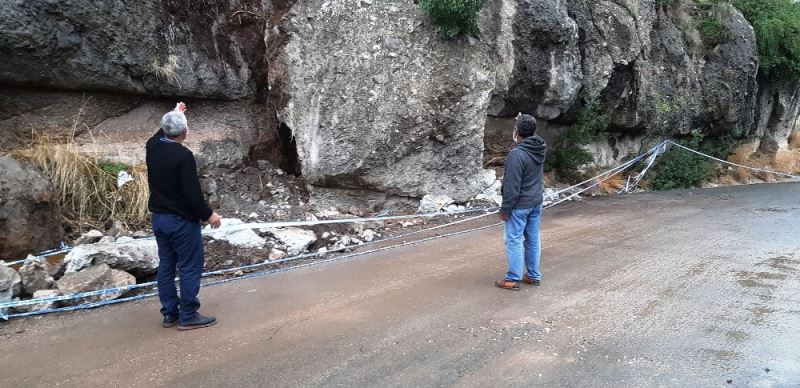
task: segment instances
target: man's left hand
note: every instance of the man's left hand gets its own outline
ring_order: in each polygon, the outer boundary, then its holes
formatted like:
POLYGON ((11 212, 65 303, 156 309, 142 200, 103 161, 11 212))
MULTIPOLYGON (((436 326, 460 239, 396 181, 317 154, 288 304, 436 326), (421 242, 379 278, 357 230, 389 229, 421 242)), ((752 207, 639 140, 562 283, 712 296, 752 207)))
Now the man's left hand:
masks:
POLYGON ((509 217, 507 214, 500 213, 499 216, 500 220, 504 222, 508 221, 509 217))

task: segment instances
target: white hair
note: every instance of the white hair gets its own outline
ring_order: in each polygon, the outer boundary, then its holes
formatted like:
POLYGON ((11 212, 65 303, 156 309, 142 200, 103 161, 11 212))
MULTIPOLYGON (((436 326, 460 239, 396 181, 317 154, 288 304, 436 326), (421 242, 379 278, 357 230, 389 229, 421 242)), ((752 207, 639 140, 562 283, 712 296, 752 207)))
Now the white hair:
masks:
POLYGON ((170 111, 163 116, 161 120, 161 128, 167 136, 172 137, 179 136, 188 126, 187 118, 182 112, 176 111, 170 111))

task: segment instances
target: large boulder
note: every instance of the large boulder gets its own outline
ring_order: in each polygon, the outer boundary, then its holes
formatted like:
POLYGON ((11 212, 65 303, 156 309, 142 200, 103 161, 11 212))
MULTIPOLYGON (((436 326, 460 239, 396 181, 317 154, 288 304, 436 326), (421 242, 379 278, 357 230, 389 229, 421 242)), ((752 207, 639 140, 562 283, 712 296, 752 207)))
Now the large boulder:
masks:
POLYGON ((800 84, 792 84, 781 86, 773 86, 762 81, 758 97, 758 116, 750 134, 761 138, 761 150, 772 153, 780 149, 787 149, 787 140, 792 133, 800 133, 800 84))
POLYGON ((278 247, 287 252, 291 256, 296 256, 306 251, 309 246, 318 240, 314 231, 297 228, 289 228, 269 229, 265 229, 262 231, 272 235, 278 243, 278 247))
POLYGON ((407 197, 420 197, 430 193, 441 193, 463 201, 481 189, 483 128, 496 74, 493 49, 486 41, 464 38, 453 41, 443 40, 436 27, 414 2, 300 0, 296 2, 280 26, 280 31, 286 33, 286 46, 270 62, 271 86, 281 86, 286 101, 279 110, 279 117, 294 135, 303 175, 311 185, 344 189, 364 189, 407 197))
POLYGON ((144 276, 155 273, 158 267, 159 259, 156 241, 152 239, 140 239, 127 241, 81 245, 74 248, 68 253, 64 260, 67 274, 77 272, 87 267, 105 264, 112 268, 129 272, 137 276, 144 276))
MULTIPOLYGON (((84 269, 79 272, 66 273, 63 277, 56 282, 57 289, 63 295, 67 295, 110 288, 125 287, 136 283, 135 277, 127 272, 113 269, 106 264, 101 264, 84 269)), ((125 292, 116 292, 103 295, 93 296, 64 301, 62 303, 66 305, 75 305, 85 303, 89 303, 102 300, 111 300, 119 297, 125 292)))
POLYGON ((581 54, 579 50, 579 32, 577 24, 569 15, 566 0, 519 0, 514 17, 513 58, 514 63, 513 74, 507 90, 497 90, 490 113, 494 115, 514 115, 519 111, 531 113, 543 119, 555 119, 567 112, 575 101, 582 87, 582 73, 581 54))
POLYGON ((9 157, 0 156, 0 231, 0 258, 13 259, 25 257, 29 254, 57 246, 63 237, 63 230, 61 224, 61 217, 56 200, 57 196, 54 192, 48 178, 32 166, 21 163, 9 157))
POLYGON ((24 293, 30 295, 34 294, 36 291, 49 289, 53 286, 54 280, 52 274, 53 270, 46 260, 43 258, 29 258, 29 260, 23 264, 19 271, 21 277, 24 293))
MULTIPOLYGON (((234 227, 245 223, 239 219, 229 218, 222 219, 222 231, 217 231, 208 235, 215 240, 227 241, 231 245, 243 248, 261 248, 266 244, 266 240, 250 229, 246 229, 233 231, 225 231, 224 228, 234 227)), ((206 231, 212 231, 211 225, 207 225, 205 228, 206 231)))
MULTIPOLYGON (((0 264, 0 295, 5 295, 8 301, 9 300, 14 297, 21 295, 22 291, 22 281, 18 272, 10 267, 0 264)), ((4 297, 0 296, 0 300, 4 297)))
MULTIPOLYGON (((15 307, 13 309, 16 313, 21 313, 39 311, 53 308, 58 307, 60 301, 45 301, 37 304, 15 307)), ((48 298, 60 296, 61 294, 59 290, 53 289, 47 289, 45 290, 39 290, 33 293, 32 299, 48 298)))

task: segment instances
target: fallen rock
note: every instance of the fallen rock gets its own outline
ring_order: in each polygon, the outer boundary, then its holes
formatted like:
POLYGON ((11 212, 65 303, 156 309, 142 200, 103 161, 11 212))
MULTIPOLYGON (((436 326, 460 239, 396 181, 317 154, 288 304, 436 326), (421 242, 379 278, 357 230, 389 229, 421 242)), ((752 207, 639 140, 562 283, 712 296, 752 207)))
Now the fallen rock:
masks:
MULTIPOLYGON (((220 240, 225 241, 234 246, 244 248, 263 248, 267 241, 251 229, 249 229, 227 232, 224 231, 209 233, 209 236, 215 240, 220 240)), ((226 218, 222 220, 222 229, 233 226, 240 225, 244 223, 242 220, 233 218, 226 218)), ((213 230, 210 226, 206 226, 204 230, 209 231, 213 230)))
POLYGON ((138 276, 144 276, 155 273, 158 267, 159 260, 156 240, 132 240, 124 243, 112 243, 81 245, 76 247, 68 253, 64 260, 67 273, 73 273, 93 265, 106 264, 115 269, 126 271, 138 276))
POLYGON ((269 259, 270 261, 279 260, 283 258, 287 257, 287 253, 285 251, 278 249, 272 249, 269 255, 269 259))
MULTIPOLYGON (((58 307, 59 301, 47 301, 31 305, 15 307, 13 311, 20 313, 39 311, 53 308, 58 307)), ((34 292, 32 298, 34 299, 56 297, 61 295, 61 291, 54 289, 47 289, 45 290, 38 290, 34 292)))
POLYGON ((288 255, 293 256, 297 255, 303 252, 312 244, 317 240, 316 234, 312 231, 298 228, 282 228, 278 229, 266 229, 265 231, 275 237, 286 249, 288 255))
MULTIPOLYGON (((55 283, 59 291, 63 295, 67 295, 104 289, 109 288, 122 287, 135 284, 135 277, 127 272, 119 270, 115 270, 106 264, 99 264, 85 269, 79 272, 75 272, 67 273, 55 283)), ((123 294, 123 292, 118 292, 103 295, 86 297, 73 300, 62 301, 66 305, 73 305, 109 300, 117 298, 123 294)))
POLYGON ((108 230, 107 235, 117 238, 122 237, 131 236, 131 232, 119 221, 115 220, 113 223, 112 227, 108 230))
POLYGON ((367 242, 371 242, 375 239, 376 235, 375 231, 371 229, 364 229, 359 235, 363 240, 367 242))
MULTIPOLYGON (((21 277, 17 271, 0 263, 0 294, 7 292, 8 294, 8 300, 14 297, 19 296, 22 292, 22 284, 21 277)), ((0 296, 0 300, 2 300, 2 296, 0 296)))
POLYGON ((100 239, 104 237, 104 235, 101 231, 97 230, 91 230, 83 234, 77 239, 74 241, 74 245, 76 246, 80 245, 97 243, 100 239))
POLYGON ((60 222, 54 221, 62 219, 56 202, 57 196, 51 186, 49 179, 35 168, 29 165, 21 163, 10 157, 0 156, 0 231, 0 257, 8 259, 15 259, 56 246, 61 242, 63 235, 63 230, 60 222))
POLYGON ((106 244, 115 242, 116 240, 114 237, 110 236, 104 236, 96 243, 102 244, 106 244))
POLYGON ((442 210, 449 213, 455 212, 462 211, 466 210, 466 207, 459 205, 453 204, 449 204, 451 205, 448 205, 442 210))
POLYGON ((551 203, 555 202, 559 200, 559 195, 557 190, 553 188, 545 188, 543 192, 543 201, 544 205, 547 205, 551 203))
POLYGON ((496 175, 496 171, 494 170, 488 169, 490 170, 484 170, 483 177, 483 179, 484 187, 488 187, 492 185, 497 179, 496 175))
POLYGON ((53 285, 54 281, 48 262, 43 258, 39 258, 29 257, 28 261, 20 268, 19 273, 22 283, 24 293, 29 295, 33 294, 37 291, 50 289, 53 285))
POLYGON ((493 202, 498 205, 498 206, 502 204, 502 195, 501 191, 502 185, 501 181, 496 180, 482 192, 482 195, 476 196, 476 199, 485 199, 493 202))
POLYGON ((421 199, 418 211, 422 213, 431 213, 440 211, 446 206, 453 203, 453 199, 446 195, 426 195, 421 199))
POLYGON ((66 270, 67 263, 63 260, 60 260, 54 263, 48 263, 48 273, 54 280, 58 280, 59 278, 63 276, 66 270))

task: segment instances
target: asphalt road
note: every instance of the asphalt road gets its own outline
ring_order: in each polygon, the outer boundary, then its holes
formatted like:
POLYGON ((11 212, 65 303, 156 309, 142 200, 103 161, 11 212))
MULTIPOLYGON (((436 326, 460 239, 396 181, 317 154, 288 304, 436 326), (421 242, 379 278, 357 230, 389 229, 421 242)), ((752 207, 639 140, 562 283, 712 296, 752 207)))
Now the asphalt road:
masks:
POLYGON ((216 327, 187 333, 159 327, 158 302, 153 299, 96 310, 12 321, 0 327, 0 387, 49 386, 263 386, 267 387, 300 386, 585 386, 589 387, 650 386, 800 386, 800 184, 778 184, 610 197, 568 204, 544 214, 543 286, 512 293, 492 287, 506 270, 499 227, 377 254, 202 289, 203 311, 221 319, 216 327))

